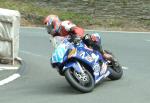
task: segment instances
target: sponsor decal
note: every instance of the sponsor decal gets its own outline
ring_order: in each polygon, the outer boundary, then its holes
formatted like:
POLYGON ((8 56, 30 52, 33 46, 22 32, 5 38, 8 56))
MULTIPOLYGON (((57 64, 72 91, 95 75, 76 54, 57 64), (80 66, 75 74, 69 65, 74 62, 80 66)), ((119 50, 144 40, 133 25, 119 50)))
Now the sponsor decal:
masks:
POLYGON ((90 56, 86 56, 85 59, 90 62, 92 62, 94 59, 90 56))
POLYGON ((102 69, 100 73, 100 74, 104 74, 107 70, 107 64, 105 63, 102 64, 102 69))
POLYGON ((94 62, 98 61, 99 57, 99 55, 95 55, 94 53, 91 54, 92 58, 96 61, 94 62))
POLYGON ((93 67, 94 73, 95 77, 96 76, 100 75, 100 65, 97 63, 95 63, 93 67))
POLYGON ((85 52, 83 51, 82 50, 79 54, 82 58, 82 60, 85 56, 85 52))
POLYGON ((96 72, 100 72, 100 65, 97 63, 95 63, 93 67, 95 73, 96 72))
POLYGON ((75 48, 71 50, 68 56, 68 58, 70 58, 76 55, 76 51, 77 51, 75 48))

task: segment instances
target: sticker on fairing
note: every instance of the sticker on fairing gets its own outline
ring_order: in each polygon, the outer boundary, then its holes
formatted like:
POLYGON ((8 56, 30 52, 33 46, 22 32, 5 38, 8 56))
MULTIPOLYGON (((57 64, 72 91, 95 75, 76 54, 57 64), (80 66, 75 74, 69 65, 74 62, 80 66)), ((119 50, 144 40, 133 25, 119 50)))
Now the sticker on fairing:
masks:
POLYGON ((83 60, 85 56, 85 52, 83 51, 81 51, 79 55, 82 57, 83 60))
POLYGON ((93 67, 94 73, 94 75, 98 76, 100 73, 100 65, 97 63, 95 63, 93 67))
POLYGON ((90 62, 92 62, 94 59, 89 55, 90 56, 86 56, 85 59, 90 62))
POLYGON ((98 61, 99 57, 99 55, 95 55, 93 52, 91 55, 93 59, 94 57, 95 62, 98 61))
POLYGON ((55 62, 62 62, 63 60, 63 58, 66 52, 65 45, 60 45, 60 47, 59 45, 57 49, 56 47, 56 49, 52 55, 52 60, 53 64, 55 62))
POLYGON ((102 69, 100 73, 100 74, 104 74, 107 70, 107 64, 105 63, 102 64, 102 69))

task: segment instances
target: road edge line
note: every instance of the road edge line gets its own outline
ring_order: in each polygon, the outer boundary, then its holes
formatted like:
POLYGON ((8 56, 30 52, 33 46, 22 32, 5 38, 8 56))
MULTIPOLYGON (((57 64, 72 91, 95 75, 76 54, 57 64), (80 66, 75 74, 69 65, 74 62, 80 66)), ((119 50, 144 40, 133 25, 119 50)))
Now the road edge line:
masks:
MULTIPOLYGON (((139 33, 137 34, 143 33, 150 34, 150 32, 144 32, 130 31, 109 31, 105 30, 107 31, 103 30, 95 30, 83 29, 86 31, 90 31, 103 32, 110 32, 114 33, 112 32, 123 33, 139 33)), ((43 27, 33 27, 21 26, 21 28, 34 29, 46 29, 43 27)))

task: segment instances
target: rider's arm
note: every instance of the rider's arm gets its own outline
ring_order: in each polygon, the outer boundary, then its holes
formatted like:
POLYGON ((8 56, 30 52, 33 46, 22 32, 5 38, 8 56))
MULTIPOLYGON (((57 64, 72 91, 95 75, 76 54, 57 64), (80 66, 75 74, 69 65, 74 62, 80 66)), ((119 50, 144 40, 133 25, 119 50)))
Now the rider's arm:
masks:
POLYGON ((68 20, 64 21, 61 23, 62 28, 63 27, 70 35, 70 33, 75 35, 81 38, 83 38, 84 34, 84 29, 77 26, 70 21, 68 20))
POLYGON ((84 29, 76 26, 77 27, 73 27, 70 29, 70 33, 71 32, 75 35, 81 38, 85 37, 84 36, 84 29))

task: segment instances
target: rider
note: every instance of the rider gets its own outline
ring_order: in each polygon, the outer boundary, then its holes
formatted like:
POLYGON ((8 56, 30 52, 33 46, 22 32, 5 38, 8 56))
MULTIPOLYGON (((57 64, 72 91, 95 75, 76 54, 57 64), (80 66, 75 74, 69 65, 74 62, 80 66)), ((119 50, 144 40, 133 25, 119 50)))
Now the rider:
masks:
POLYGON ((101 39, 98 33, 95 33, 90 35, 88 34, 84 35, 84 29, 77 26, 70 21, 69 20, 61 21, 60 20, 57 15, 49 15, 45 18, 44 23, 46 26, 48 34, 52 35, 53 37, 58 36, 62 36, 64 37, 68 35, 73 34, 77 37, 80 37, 85 43, 88 47, 92 47, 95 50, 101 51, 100 52, 103 56, 105 59, 110 60, 112 61, 113 59, 112 55, 109 54, 105 52, 102 48, 101 43, 101 39))

